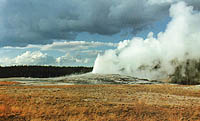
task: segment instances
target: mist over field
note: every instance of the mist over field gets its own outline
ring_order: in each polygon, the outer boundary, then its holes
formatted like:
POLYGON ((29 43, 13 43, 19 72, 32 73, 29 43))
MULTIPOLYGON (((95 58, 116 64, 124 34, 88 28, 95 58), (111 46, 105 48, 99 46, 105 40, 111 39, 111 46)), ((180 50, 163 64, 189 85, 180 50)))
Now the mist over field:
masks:
POLYGON ((95 62, 94 66, 93 73, 114 74, 123 74, 141 78, 154 79, 162 79, 167 78, 171 76, 179 77, 179 79, 188 77, 192 79, 199 78, 200 66, 200 53, 199 49, 200 45, 200 12, 193 9, 193 6, 189 6, 184 2, 179 2, 170 6, 169 12, 171 19, 167 26, 166 30, 154 36, 154 32, 150 32, 146 38, 144 39, 140 37, 134 37, 130 40, 126 40, 119 42, 117 49, 108 50, 103 54, 99 54, 95 62))

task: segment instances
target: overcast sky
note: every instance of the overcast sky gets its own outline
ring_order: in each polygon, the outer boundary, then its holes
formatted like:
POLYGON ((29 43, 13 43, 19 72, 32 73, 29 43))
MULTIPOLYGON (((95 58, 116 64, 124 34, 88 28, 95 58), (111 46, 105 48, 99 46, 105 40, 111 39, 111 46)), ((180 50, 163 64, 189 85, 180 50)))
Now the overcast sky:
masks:
POLYGON ((169 9, 172 4, 180 1, 184 1, 188 4, 193 6, 197 12, 200 8, 200 0, 0 0, 0 65, 46 65, 71 66, 93 66, 96 56, 104 52, 105 50, 117 48, 118 42, 137 36, 144 37, 145 39, 149 32, 159 33, 160 31, 164 31, 167 24, 170 20, 169 13, 169 9))

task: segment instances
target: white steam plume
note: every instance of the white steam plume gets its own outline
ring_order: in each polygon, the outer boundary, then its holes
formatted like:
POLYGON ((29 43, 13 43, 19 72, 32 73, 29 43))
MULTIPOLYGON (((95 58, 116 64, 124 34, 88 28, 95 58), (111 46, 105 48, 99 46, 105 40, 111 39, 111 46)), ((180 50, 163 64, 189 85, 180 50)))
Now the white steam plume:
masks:
POLYGON ((171 6, 170 11, 170 16, 172 19, 167 26, 166 30, 158 34, 157 38, 154 38, 152 32, 150 32, 145 40, 139 37, 135 37, 131 40, 125 40, 119 43, 118 48, 114 50, 110 50, 106 51, 104 55, 98 55, 94 65, 93 73, 116 74, 122 74, 129 75, 142 78, 155 79, 160 79, 165 78, 174 73, 177 66, 182 63, 187 61, 189 59, 200 59, 200 12, 194 11, 192 6, 187 6, 185 2, 180 2, 171 6))

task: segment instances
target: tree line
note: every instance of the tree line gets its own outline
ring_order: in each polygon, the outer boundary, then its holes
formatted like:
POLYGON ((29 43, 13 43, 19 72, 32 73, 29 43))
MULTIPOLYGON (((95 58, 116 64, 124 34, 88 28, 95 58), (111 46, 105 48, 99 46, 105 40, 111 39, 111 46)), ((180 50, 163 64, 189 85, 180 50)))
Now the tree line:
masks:
POLYGON ((91 67, 65 67, 47 66, 10 66, 8 67, 0 67, 0 78, 17 77, 24 77, 41 78, 56 77, 68 75, 75 74, 81 74, 91 72, 93 68, 91 67))

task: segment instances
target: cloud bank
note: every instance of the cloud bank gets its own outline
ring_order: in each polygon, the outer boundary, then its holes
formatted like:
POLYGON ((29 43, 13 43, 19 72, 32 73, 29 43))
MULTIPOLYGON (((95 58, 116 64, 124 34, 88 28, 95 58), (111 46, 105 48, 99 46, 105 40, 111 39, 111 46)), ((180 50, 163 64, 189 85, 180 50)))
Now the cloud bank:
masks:
POLYGON ((63 65, 72 66, 86 64, 90 61, 90 59, 86 57, 83 57, 83 58, 79 56, 79 57, 74 56, 69 53, 63 56, 55 58, 55 57, 47 55, 47 53, 44 53, 40 51, 36 51, 30 52, 32 51, 27 51, 23 53, 22 54, 17 56, 18 57, 8 58, 1 58, 0 61, 1 66, 5 66, 22 65, 52 65, 61 66, 63 65))
MULTIPOLYGON (((135 37, 131 40, 125 40, 119 43, 118 48, 114 50, 110 50, 106 51, 103 55, 98 55, 97 59, 96 59, 93 72, 96 73, 111 73, 124 74, 142 78, 155 79, 162 79, 167 77, 175 72, 177 66, 179 66, 184 63, 184 64, 188 64, 190 62, 187 60, 196 60, 199 62, 200 58, 200 54, 199 50, 200 44, 200 12, 196 11, 192 6, 187 6, 186 2, 181 2, 172 5, 169 11, 172 19, 167 26, 165 31, 159 33, 157 38, 154 38, 152 32, 150 32, 146 39, 141 38, 139 37, 135 37)), ((192 73, 199 72, 198 68, 193 68, 190 70, 192 73)), ((198 67, 197 65, 193 64, 193 67, 198 67)), ((182 70, 183 74, 187 70, 182 70)))
MULTIPOLYGON (((25 46, 29 44, 48 44, 53 42, 53 40, 71 40, 75 39, 78 33, 83 32, 87 32, 93 34, 108 35, 112 35, 118 33, 124 29, 128 28, 134 30, 132 31, 136 33, 142 30, 150 25, 156 21, 162 19, 168 15, 168 10, 171 4, 178 1, 183 1, 181 0, 159 0, 161 1, 153 0, 74 0, 72 1, 66 0, 5 0, 0 0, 0 46, 25 46)), ((195 5, 195 9, 199 8, 200 0, 183 0, 190 4, 195 5)))
POLYGON ((97 42, 91 41, 93 42, 83 41, 70 41, 62 40, 64 41, 56 42, 51 43, 53 44, 39 45, 32 45, 30 44, 25 47, 16 47, 8 46, 1 48, 0 47, 0 52, 5 53, 13 53, 14 51, 17 53, 17 57, 16 55, 10 57, 4 54, 3 53, 4 56, 0 58, 0 64, 5 66, 12 65, 46 65, 67 66, 77 66, 75 65, 84 66, 92 66, 94 61, 96 58, 98 54, 102 53, 107 49, 113 49, 117 47, 118 43, 104 42, 97 42))
POLYGON ((3 65, 46 65, 55 64, 55 59, 53 57, 49 56, 46 54, 39 51, 35 51, 31 52, 30 51, 26 51, 26 52, 22 54, 17 56, 18 57, 10 58, 6 58, 0 59, 0 64, 3 65))

